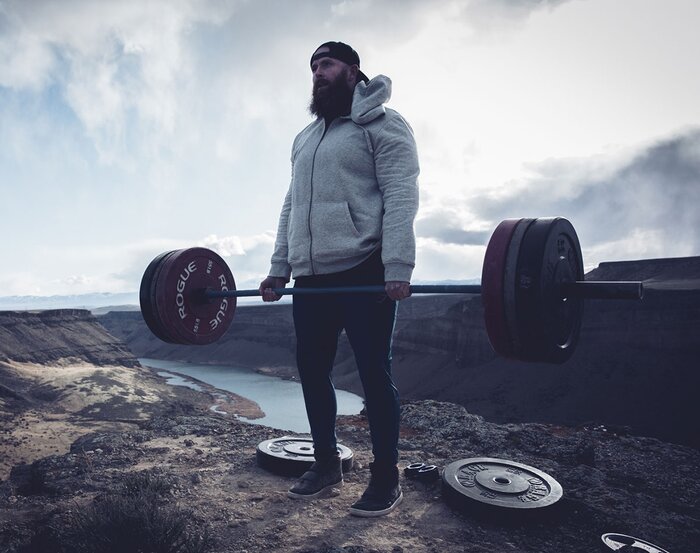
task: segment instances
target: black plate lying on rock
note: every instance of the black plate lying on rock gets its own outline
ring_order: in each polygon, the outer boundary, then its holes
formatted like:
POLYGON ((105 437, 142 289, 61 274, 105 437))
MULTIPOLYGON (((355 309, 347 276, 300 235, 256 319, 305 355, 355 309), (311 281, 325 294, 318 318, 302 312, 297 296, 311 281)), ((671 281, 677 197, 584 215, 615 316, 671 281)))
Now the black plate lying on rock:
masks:
POLYGON ((523 515, 527 512, 532 513, 545 510, 550 511, 563 495, 562 487, 554 478, 531 466, 502 459, 481 457, 458 460, 448 465, 443 472, 443 494, 448 502, 454 506, 482 513, 523 515))
MULTIPOLYGON (((288 436, 263 441, 259 444, 256 451, 256 458, 259 466, 274 473, 285 476, 300 476, 311 467, 314 461, 314 450, 313 441, 310 437, 288 436)), ((338 445, 338 449, 341 459, 343 473, 352 470, 354 454, 352 450, 342 445, 338 445)))

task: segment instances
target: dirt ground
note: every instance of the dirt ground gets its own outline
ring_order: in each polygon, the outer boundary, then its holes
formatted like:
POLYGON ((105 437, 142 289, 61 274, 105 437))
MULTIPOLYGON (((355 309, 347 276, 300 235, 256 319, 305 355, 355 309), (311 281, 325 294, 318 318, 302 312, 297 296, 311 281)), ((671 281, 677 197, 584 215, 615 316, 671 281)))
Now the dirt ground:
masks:
MULTIPOLYGON (((700 537, 700 482, 694 477, 700 469, 700 453, 693 449, 629 435, 603 426, 572 428, 533 424, 496 425, 453 404, 430 401, 413 402, 402 405, 401 468, 416 460, 444 467, 454 460, 476 457, 495 457, 528 464, 546 472, 562 484, 565 496, 555 507, 530 517, 486 516, 480 509, 465 511, 445 502, 440 481, 428 484, 402 478, 404 501, 394 513, 374 520, 349 516, 348 507, 359 497, 369 480, 370 443, 366 420, 362 415, 338 418, 339 441, 354 451, 354 468, 344 475, 344 484, 325 497, 309 501, 288 499, 286 492, 296 479, 265 471, 256 462, 256 448, 261 442, 287 433, 211 412, 213 396, 181 387, 168 387, 153 373, 140 370, 136 381, 112 368, 95 368, 89 379, 91 392, 65 386, 42 410, 37 403, 19 415, 4 414, 0 434, 20 443, 3 450, 5 467, 15 466, 0 484, 0 550, 12 553, 38 551, 37 538, 42 528, 60 527, 70 512, 104 501, 131 474, 159 475, 169 482, 161 501, 185 514, 191 526, 210 535, 209 552, 382 553, 421 552, 518 553, 574 553, 602 550, 600 536, 607 531, 635 535, 678 553, 696 552, 700 537), (113 385, 120 380, 124 401, 118 402, 108 395, 93 403, 89 396, 113 385)), ((45 378, 52 370, 40 371, 45 378)))
POLYGON ((177 401, 178 393, 185 396, 187 401, 200 407, 215 409, 220 412, 236 414, 251 419, 261 418, 264 414, 256 403, 233 393, 216 389, 205 383, 197 382, 204 394, 191 394, 168 385, 151 370, 117 366, 96 366, 81 360, 67 359, 52 365, 11 362, 0 363, 0 373, 3 378, 20 384, 23 403, 11 405, 0 394, 0 479, 6 479, 13 465, 33 461, 49 455, 67 454, 74 440, 88 433, 104 431, 118 432, 138 429, 137 422, 146 420, 170 401, 177 401))

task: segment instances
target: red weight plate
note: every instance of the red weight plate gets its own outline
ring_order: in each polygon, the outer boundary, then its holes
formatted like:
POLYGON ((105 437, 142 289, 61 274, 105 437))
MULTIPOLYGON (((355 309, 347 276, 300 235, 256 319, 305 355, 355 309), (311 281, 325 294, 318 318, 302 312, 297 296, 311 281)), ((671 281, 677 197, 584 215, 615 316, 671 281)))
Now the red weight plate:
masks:
POLYGON ((505 315, 508 331, 511 342, 507 357, 518 359, 519 353, 522 349, 522 341, 518 329, 516 316, 517 312, 515 296, 516 282, 517 264, 523 238, 529 227, 536 219, 527 218, 520 220, 513 233, 507 252, 504 267, 504 273, 503 296, 505 315))
POLYGON ((509 219, 501 222, 497 227, 489 240, 484 259, 481 282, 481 293, 484 312, 485 325, 490 343, 497 354, 508 357, 511 353, 512 343, 505 315, 505 308, 503 295, 504 275, 504 270, 507 252, 511 239, 520 219, 509 219))
POLYGON ((159 255, 151 261, 143 275, 140 286, 139 295, 139 299, 142 317, 150 330, 157 337, 163 341, 168 342, 172 342, 172 340, 167 334, 161 324, 154 299, 155 282, 161 265, 165 258, 174 252, 170 251, 159 255))
POLYGON ((158 265, 155 270, 154 276, 151 281, 150 297, 152 306, 152 311, 159 325, 164 341, 172 343, 180 343, 178 339, 172 334, 172 330, 167 328, 162 321, 158 307, 158 284, 160 276, 168 260, 180 250, 173 250, 165 255, 162 260, 158 265))
POLYGON ((229 297, 207 300, 203 292, 208 289, 219 291, 235 290, 234 278, 223 259, 213 251, 203 248, 191 248, 177 251, 163 261, 156 285, 156 295, 157 310, 162 326, 177 343, 193 345, 204 345, 217 341, 228 329, 233 319, 236 305, 236 297, 229 297))

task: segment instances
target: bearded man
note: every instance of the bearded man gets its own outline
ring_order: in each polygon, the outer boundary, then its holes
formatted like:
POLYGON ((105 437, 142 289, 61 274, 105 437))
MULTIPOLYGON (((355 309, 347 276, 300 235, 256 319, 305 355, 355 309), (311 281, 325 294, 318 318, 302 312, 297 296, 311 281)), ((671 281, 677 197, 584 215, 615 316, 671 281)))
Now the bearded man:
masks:
POLYGON ((370 517, 389 514, 402 500, 398 469, 399 397, 391 375, 391 344, 398 301, 410 296, 409 285, 415 261, 415 238, 413 224, 418 206, 418 158, 412 129, 397 112, 384 106, 391 96, 391 81, 382 74, 370 80, 361 72, 359 55, 349 45, 339 42, 326 42, 316 49, 310 60, 313 88, 310 112, 317 118, 296 136, 292 150, 292 180, 282 208, 269 276, 259 285, 264 302, 281 299, 272 289, 284 287, 292 275, 295 288, 370 285, 384 284, 385 293, 294 295, 293 312, 297 343, 297 364, 314 445, 315 462, 287 493, 293 499, 315 498, 344 483, 335 434, 336 400, 331 374, 340 331, 344 330, 351 345, 363 387, 374 459, 370 464, 371 480, 364 494, 349 508, 352 515, 370 517))

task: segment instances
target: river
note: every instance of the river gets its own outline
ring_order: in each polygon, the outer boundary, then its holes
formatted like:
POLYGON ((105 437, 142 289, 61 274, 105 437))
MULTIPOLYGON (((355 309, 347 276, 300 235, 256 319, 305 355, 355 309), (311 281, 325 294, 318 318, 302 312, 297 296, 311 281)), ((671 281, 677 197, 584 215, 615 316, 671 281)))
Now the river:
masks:
MULTIPOLYGON (((273 428, 307 434, 310 432, 305 410, 301 386, 298 382, 286 380, 277 377, 259 374, 252 370, 220 365, 202 365, 154 359, 140 358, 141 365, 158 369, 160 375, 168 379, 168 383, 175 385, 182 385, 198 389, 196 384, 177 375, 183 375, 206 383, 220 389, 235 393, 257 403, 265 414, 263 418, 254 419, 238 418, 243 421, 268 426, 273 428)), ((347 415, 358 414, 363 407, 363 398, 342 390, 336 390, 339 415, 347 415)))

